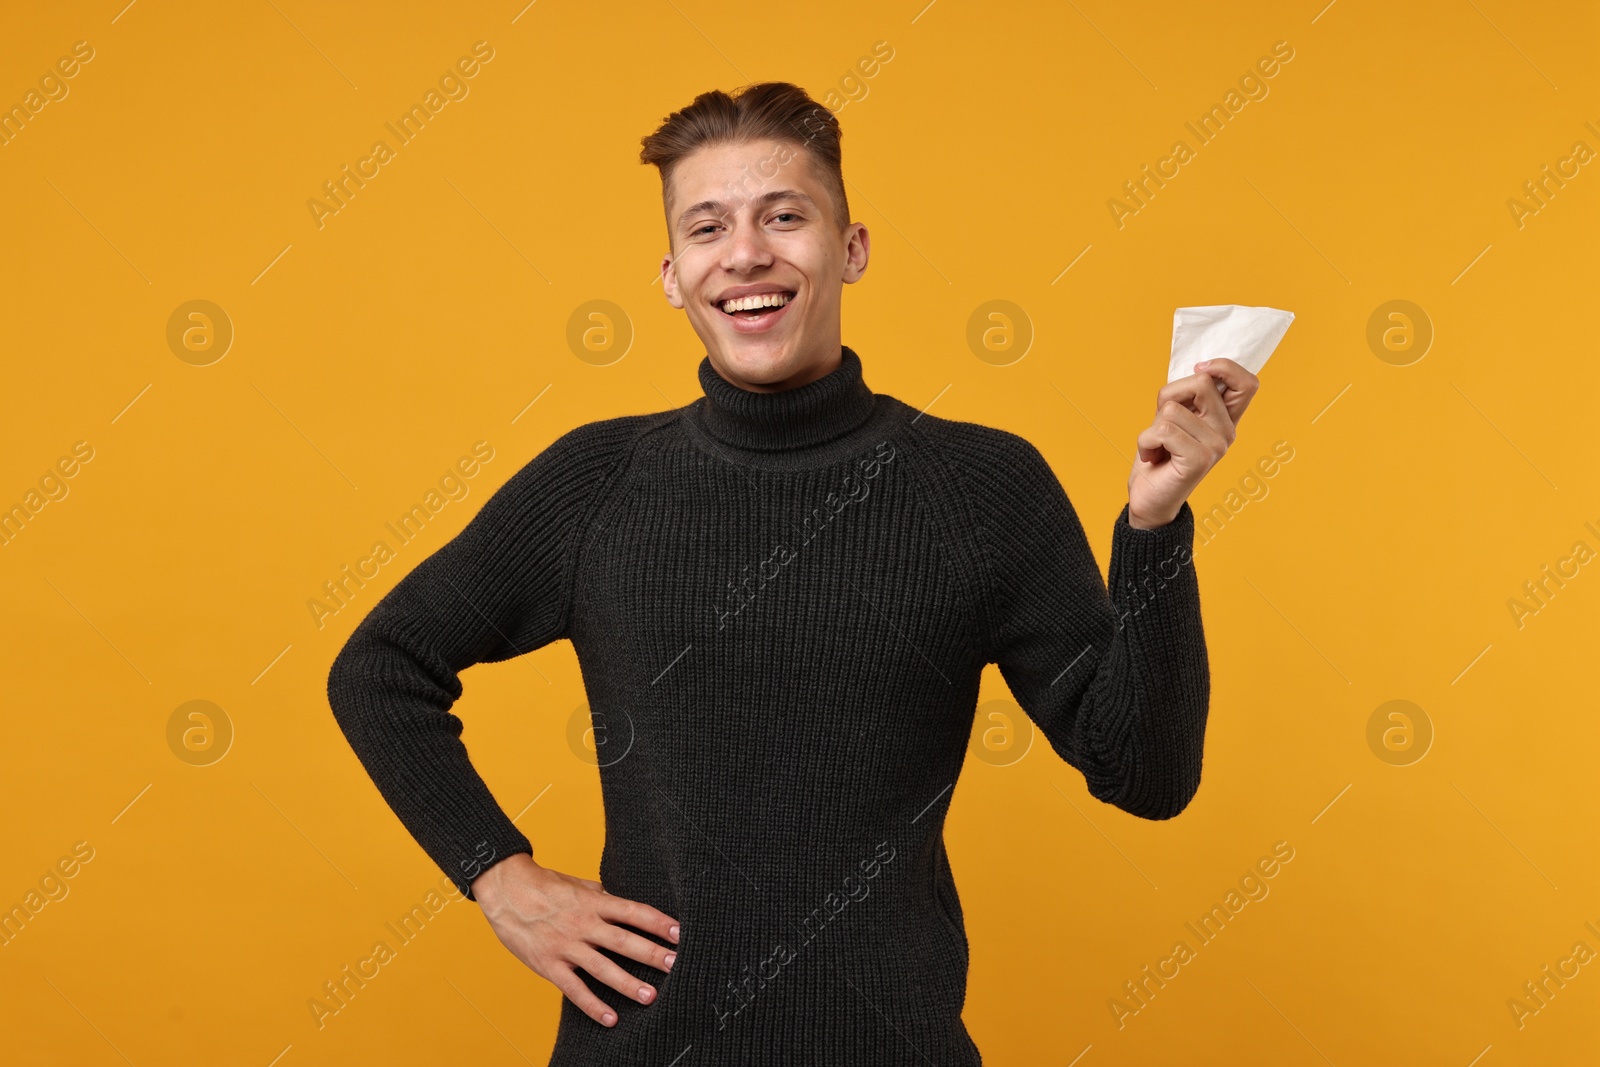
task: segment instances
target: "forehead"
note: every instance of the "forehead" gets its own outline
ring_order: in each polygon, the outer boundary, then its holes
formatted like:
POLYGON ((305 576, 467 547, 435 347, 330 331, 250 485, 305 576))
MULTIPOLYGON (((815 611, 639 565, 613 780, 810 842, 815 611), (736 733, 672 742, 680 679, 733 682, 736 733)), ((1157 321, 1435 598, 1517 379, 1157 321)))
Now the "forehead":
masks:
POLYGON ((703 200, 716 200, 732 206, 740 199, 780 185, 798 189, 820 200, 823 188, 811 164, 810 156, 798 143, 773 140, 742 143, 719 143, 702 146, 684 156, 673 169, 669 185, 669 211, 703 200))

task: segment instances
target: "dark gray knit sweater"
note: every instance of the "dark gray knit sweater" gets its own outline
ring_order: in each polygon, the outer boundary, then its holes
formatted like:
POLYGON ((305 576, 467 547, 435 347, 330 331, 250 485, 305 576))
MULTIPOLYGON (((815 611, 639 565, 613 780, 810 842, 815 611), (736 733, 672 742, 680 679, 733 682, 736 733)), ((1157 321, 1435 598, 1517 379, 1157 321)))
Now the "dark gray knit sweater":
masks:
POLYGON ((1081 771, 1093 796, 1147 820, 1178 815, 1198 789, 1210 687, 1187 502, 1170 525, 1142 531, 1115 519, 1108 591, 1079 521, 1052 469, 1028 441, 1004 430, 936 417, 868 389, 857 354, 845 347, 841 366, 816 382, 775 394, 743 391, 700 362, 703 397, 681 409, 591 422, 565 433, 500 487, 459 535, 406 575, 359 624, 331 667, 327 693, 338 723, 385 799, 428 854, 465 890, 488 862, 533 849, 473 770, 452 705, 462 693, 459 672, 569 638, 576 652, 599 738, 606 835, 599 878, 612 894, 649 903, 682 922, 677 962, 670 974, 604 949, 624 969, 660 990, 647 1006, 587 977, 619 1019, 606 1029, 564 998, 551 1065, 973 1065, 982 1061, 961 1020, 970 950, 941 832, 971 734, 982 667, 992 661, 1058 757, 1081 771))

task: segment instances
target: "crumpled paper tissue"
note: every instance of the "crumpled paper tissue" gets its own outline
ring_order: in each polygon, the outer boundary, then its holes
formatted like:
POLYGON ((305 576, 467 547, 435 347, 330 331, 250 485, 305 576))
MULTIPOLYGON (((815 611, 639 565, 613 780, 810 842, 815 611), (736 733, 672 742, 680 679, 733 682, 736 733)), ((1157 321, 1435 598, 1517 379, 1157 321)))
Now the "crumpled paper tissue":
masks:
MULTIPOLYGON (((1214 358, 1229 358, 1251 372, 1258 374, 1295 318, 1294 313, 1274 308, 1233 305, 1181 307, 1175 309, 1168 382, 1194 374, 1194 363, 1214 358)), ((1219 390, 1225 389, 1224 383, 1217 381, 1219 390)))

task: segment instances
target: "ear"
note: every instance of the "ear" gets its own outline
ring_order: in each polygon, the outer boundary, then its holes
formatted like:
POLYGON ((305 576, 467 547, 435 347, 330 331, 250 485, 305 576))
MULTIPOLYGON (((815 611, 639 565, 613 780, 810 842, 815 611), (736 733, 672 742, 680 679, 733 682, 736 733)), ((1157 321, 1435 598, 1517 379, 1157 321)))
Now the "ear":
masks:
POLYGON ((675 308, 681 309, 685 306, 678 287, 673 256, 669 253, 663 256, 660 267, 663 291, 670 305, 675 308))
POLYGON ((846 256, 842 276, 844 283, 853 283, 859 280, 866 270, 870 249, 870 237, 866 227, 860 223, 853 223, 847 228, 846 239, 846 256))

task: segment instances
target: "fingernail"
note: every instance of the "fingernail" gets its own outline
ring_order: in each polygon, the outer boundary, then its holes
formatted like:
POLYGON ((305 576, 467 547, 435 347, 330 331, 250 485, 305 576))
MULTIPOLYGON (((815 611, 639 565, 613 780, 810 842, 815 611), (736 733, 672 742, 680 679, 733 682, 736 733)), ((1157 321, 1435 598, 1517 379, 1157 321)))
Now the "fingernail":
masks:
POLYGON ((676 957, 676 953, 670 953, 666 955, 664 962, 668 971, 670 971, 675 961, 676 957))
POLYGON ((674 942, 678 942, 680 935, 680 930, 678 925, 672 925, 669 932, 674 942))
POLYGON ((649 1000, 653 992, 649 986, 642 986, 639 991, 638 998, 642 1003, 649 1000))
POLYGON ((1208 364, 1209 360, 1199 362, 1194 365, 1196 370, 1205 368, 1208 364))
POLYGON ((613 1025, 616 1021, 616 1017, 613 1013, 607 1012, 602 1015, 602 1022, 608 1026, 613 1025))

